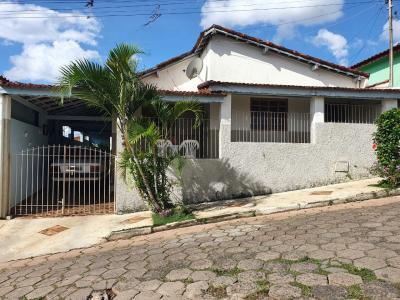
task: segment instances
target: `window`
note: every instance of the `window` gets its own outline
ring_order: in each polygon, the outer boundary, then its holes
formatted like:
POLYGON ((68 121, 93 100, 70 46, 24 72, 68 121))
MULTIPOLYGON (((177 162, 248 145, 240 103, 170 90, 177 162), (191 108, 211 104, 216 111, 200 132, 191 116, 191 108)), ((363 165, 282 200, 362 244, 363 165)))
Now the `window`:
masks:
POLYGON ((11 117, 16 120, 32 125, 38 127, 39 125, 39 113, 35 110, 28 107, 19 102, 15 101, 12 101, 11 108, 11 117))
POLYGON ((276 131, 281 130, 286 130, 287 126, 287 120, 288 104, 287 99, 280 99, 258 98, 251 98, 250 104, 251 118, 251 129, 260 130, 272 130, 276 131))

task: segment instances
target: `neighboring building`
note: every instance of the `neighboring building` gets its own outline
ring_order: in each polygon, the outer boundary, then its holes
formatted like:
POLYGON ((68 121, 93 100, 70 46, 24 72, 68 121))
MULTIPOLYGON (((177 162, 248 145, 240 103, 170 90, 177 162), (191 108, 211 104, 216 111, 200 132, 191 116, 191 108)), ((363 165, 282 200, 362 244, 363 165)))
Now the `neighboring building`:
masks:
MULTIPOLYGON (((352 66, 351 68, 356 69, 363 72, 369 73, 370 75, 368 83, 368 87, 387 87, 389 82, 389 50, 385 50, 352 66)), ((393 47, 394 53, 394 76, 393 87, 400 87, 400 44, 398 44, 393 47)))
MULTIPOLYGON (((193 127, 193 119, 190 114, 176 123, 170 147, 188 156, 183 173, 182 197, 186 203, 196 203, 310 187, 369 176, 369 169, 375 159, 372 147, 372 135, 375 130, 374 120, 381 112, 397 106, 400 90, 394 89, 366 88, 369 84, 369 74, 332 63, 218 26, 213 26, 201 33, 192 50, 143 72, 142 77, 145 82, 156 84, 166 101, 175 101, 183 99, 197 99, 204 107, 204 118, 200 127, 193 127)), ((1 139, 0 152, 4 167, 1 174, 2 181, 1 216, 7 215, 10 198, 12 211, 21 214, 33 212, 32 207, 45 211, 62 209, 61 214, 76 209, 91 213, 93 207, 121 211, 143 209, 143 203, 118 175, 112 163, 112 154, 118 154, 121 148, 121 141, 114 125, 87 108, 79 100, 69 100, 62 108, 54 100, 54 94, 50 86, 15 83, 2 78, 0 82, 1 139), (90 154, 93 159, 79 167, 65 161, 69 158, 76 159, 77 155, 68 148, 71 142, 64 137, 73 137, 76 131, 83 133, 87 142, 96 140, 112 151, 90 154), (94 176, 82 185, 87 188, 83 195, 76 195, 75 190, 77 169, 92 169, 94 176), (16 105, 22 105, 30 111, 28 120, 18 116, 16 105), (62 144, 61 148, 51 148, 51 144, 62 144), (101 177, 102 184, 91 183, 101 177), (10 155, 14 159, 8 168, 10 155)), ((152 117, 151 111, 143 108, 142 115, 152 117)), ((77 158, 85 162, 81 153, 77 158)))

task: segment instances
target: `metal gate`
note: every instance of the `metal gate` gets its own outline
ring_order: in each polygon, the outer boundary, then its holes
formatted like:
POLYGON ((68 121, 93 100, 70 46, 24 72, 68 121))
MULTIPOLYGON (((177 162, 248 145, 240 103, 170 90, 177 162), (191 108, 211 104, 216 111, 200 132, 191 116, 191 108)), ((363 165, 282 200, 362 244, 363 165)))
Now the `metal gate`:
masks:
POLYGON ((13 155, 12 184, 12 191, 10 207, 10 215, 21 216, 25 215, 44 216, 77 215, 111 213, 115 211, 114 190, 115 156, 109 152, 95 148, 76 146, 54 145, 30 148, 13 155))

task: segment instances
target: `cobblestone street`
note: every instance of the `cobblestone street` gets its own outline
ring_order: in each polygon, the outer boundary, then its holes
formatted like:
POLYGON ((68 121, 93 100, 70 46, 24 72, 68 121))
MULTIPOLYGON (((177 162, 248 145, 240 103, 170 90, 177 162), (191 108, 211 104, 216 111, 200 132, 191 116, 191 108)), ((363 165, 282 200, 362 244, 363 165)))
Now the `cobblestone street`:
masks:
POLYGON ((283 215, 258 217, 180 229, 130 239, 104 243, 94 247, 4 264, 0 273, 0 297, 7 299, 36 299, 42 297, 46 299, 103 299, 142 299, 338 299, 400 299, 400 201, 379 206, 379 200, 373 200, 374 205, 356 203, 283 215))

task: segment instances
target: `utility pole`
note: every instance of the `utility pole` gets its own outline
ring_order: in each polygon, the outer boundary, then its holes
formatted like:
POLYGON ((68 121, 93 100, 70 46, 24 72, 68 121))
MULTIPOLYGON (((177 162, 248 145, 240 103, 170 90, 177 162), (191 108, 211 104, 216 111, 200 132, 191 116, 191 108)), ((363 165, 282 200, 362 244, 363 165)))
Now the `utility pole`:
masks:
POLYGON ((394 79, 394 74, 393 67, 394 69, 393 62, 393 18, 392 14, 393 7, 392 0, 386 0, 387 4, 388 4, 389 16, 389 87, 393 87, 394 79))

